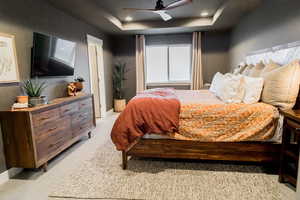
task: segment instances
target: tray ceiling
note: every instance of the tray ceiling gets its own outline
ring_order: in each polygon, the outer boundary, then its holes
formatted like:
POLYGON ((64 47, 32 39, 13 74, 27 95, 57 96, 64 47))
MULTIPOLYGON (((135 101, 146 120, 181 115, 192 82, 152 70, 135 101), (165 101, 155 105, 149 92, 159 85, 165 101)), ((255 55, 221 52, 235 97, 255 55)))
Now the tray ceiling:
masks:
MULTIPOLYGON (((130 15, 134 21, 155 20, 160 20, 159 16, 153 13, 149 12, 143 12, 141 11, 135 12, 123 10, 123 8, 154 8, 155 6, 156 0, 101 0, 97 0, 98 4, 102 7, 109 11, 111 14, 115 16, 122 21, 126 21, 125 18, 130 15)), ((185 18, 195 18, 200 17, 202 11, 208 12, 210 16, 213 16, 216 11, 227 1, 225 0, 194 0, 193 3, 168 11, 168 13, 176 19, 185 18)), ((164 4, 167 5, 175 0, 163 0, 164 4)))
MULTIPOLYGON (((238 22, 240 17, 256 8, 261 2, 261 0, 195 0, 190 4, 168 11, 168 12, 173 18, 172 20, 165 22, 157 14, 149 12, 135 12, 123 10, 123 8, 151 8, 155 7, 156 0, 73 0, 44 0, 49 2, 57 8, 91 24, 106 32, 113 34, 120 34, 141 33, 145 34, 158 33, 187 32, 198 30, 211 30, 228 29, 232 27, 238 22), (208 12, 208 17, 201 17, 201 12, 208 12), (126 19, 129 15, 133 20, 130 22, 126 22, 126 19)), ((164 0, 164 4, 167 5, 175 0, 164 0)))

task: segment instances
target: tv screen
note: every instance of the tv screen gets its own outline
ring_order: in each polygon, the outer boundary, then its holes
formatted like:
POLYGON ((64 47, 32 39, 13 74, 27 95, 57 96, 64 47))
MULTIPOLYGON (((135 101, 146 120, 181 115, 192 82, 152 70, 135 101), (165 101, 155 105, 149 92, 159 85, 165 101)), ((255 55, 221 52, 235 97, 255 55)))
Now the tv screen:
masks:
POLYGON ((31 77, 42 76, 73 76, 74 74, 75 61, 76 43, 56 37, 44 35, 39 33, 34 33, 33 39, 32 58, 32 62, 31 77))

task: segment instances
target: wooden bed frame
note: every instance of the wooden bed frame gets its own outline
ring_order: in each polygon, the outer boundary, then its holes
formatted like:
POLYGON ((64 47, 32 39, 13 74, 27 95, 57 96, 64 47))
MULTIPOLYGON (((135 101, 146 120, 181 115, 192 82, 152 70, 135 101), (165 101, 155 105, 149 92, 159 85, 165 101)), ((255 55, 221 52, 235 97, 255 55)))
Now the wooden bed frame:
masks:
POLYGON ((122 168, 127 169, 128 156, 134 156, 148 158, 159 158, 182 159, 210 160, 225 161, 257 162, 260 163, 273 163, 277 166, 279 164, 281 144, 277 143, 249 142, 206 142, 192 141, 168 139, 143 139, 143 138, 127 151, 122 151, 122 168))
MULTIPOLYGON (((142 138, 133 146, 127 151, 122 151, 123 165, 122 163, 123 169, 127 169, 128 156, 133 156, 151 158, 160 158, 183 159, 211 160, 224 161, 256 162, 263 163, 270 163, 279 164, 280 156, 281 144, 277 143, 261 142, 207 142, 191 141, 167 139, 150 139, 142 138)), ((272 52, 293 47, 300 47, 300 42, 292 43, 271 48, 272 52)), ((260 54, 271 51, 270 49, 266 49, 250 53, 249 56, 260 54)), ((299 92, 294 109, 300 109, 300 94, 299 92)))
MULTIPOLYGON (((253 162, 256 163, 272 163, 278 167, 280 159, 281 143, 261 142, 211 142, 189 141, 185 140, 163 139, 150 139, 142 138, 127 151, 122 151, 122 165, 123 169, 127 168, 128 157, 132 156, 148 158, 158 158, 181 159, 211 160, 222 161, 253 162)), ((299 93, 295 105, 293 109, 300 109, 300 91, 299 93)))

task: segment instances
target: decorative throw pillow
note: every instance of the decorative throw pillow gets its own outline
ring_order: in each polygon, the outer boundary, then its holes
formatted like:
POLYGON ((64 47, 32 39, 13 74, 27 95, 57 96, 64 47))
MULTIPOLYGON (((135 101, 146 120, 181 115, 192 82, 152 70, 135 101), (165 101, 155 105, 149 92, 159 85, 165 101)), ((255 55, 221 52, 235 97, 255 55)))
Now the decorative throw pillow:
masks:
POLYGON ((220 88, 221 89, 217 91, 217 95, 220 99, 226 103, 240 103, 243 101, 244 95, 244 90, 245 92, 243 85, 243 76, 241 75, 225 74, 224 77, 223 82, 220 88))
POLYGON ((241 73, 240 70, 241 72, 241 67, 239 66, 233 70, 233 74, 235 74, 236 75, 241 73))
POLYGON ((254 65, 250 64, 251 65, 247 65, 243 72, 240 74, 247 76, 249 75, 252 69, 253 67, 254 69, 254 65))
POLYGON ((218 89, 218 86, 219 88, 221 84, 222 86, 223 77, 224 75, 222 73, 218 72, 214 75, 210 88, 209 89, 210 93, 211 92, 215 94, 216 94, 216 93, 218 89))
POLYGON ((299 59, 288 64, 270 72, 263 75, 264 81, 264 88, 262 94, 262 101, 269 104, 280 107, 280 108, 287 109, 292 108, 295 104, 298 94, 299 90, 300 78, 300 66, 299 59))
POLYGON ((279 68, 280 67, 281 67, 280 65, 276 63, 272 60, 269 60, 271 61, 267 64, 266 64, 264 69, 262 70, 261 75, 262 76, 267 73, 279 68))
POLYGON ((249 76, 254 77, 258 77, 262 74, 261 73, 265 66, 261 61, 260 63, 256 64, 255 67, 252 68, 249 73, 249 76))
POLYGON ((246 63, 240 63, 237 68, 236 67, 233 71, 233 75, 234 73, 235 75, 243 73, 243 72, 246 68, 247 67, 246 63))
POLYGON ((244 80, 243 84, 244 84, 245 93, 244 97, 243 102, 247 104, 257 103, 260 99, 264 83, 264 79, 260 77, 258 78, 254 77, 244 76, 244 80))

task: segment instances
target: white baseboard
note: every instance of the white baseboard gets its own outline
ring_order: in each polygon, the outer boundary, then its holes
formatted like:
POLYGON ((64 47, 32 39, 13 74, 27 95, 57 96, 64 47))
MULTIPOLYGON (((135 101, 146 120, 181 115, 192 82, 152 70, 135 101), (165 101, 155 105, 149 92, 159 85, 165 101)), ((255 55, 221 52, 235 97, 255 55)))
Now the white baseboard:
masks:
POLYGON ((114 112, 114 110, 112 109, 106 112, 106 117, 111 116, 114 112))
POLYGON ((12 168, 10 169, 5 171, 0 174, 0 185, 5 183, 6 182, 11 178, 15 176, 24 170, 21 168, 12 168))

